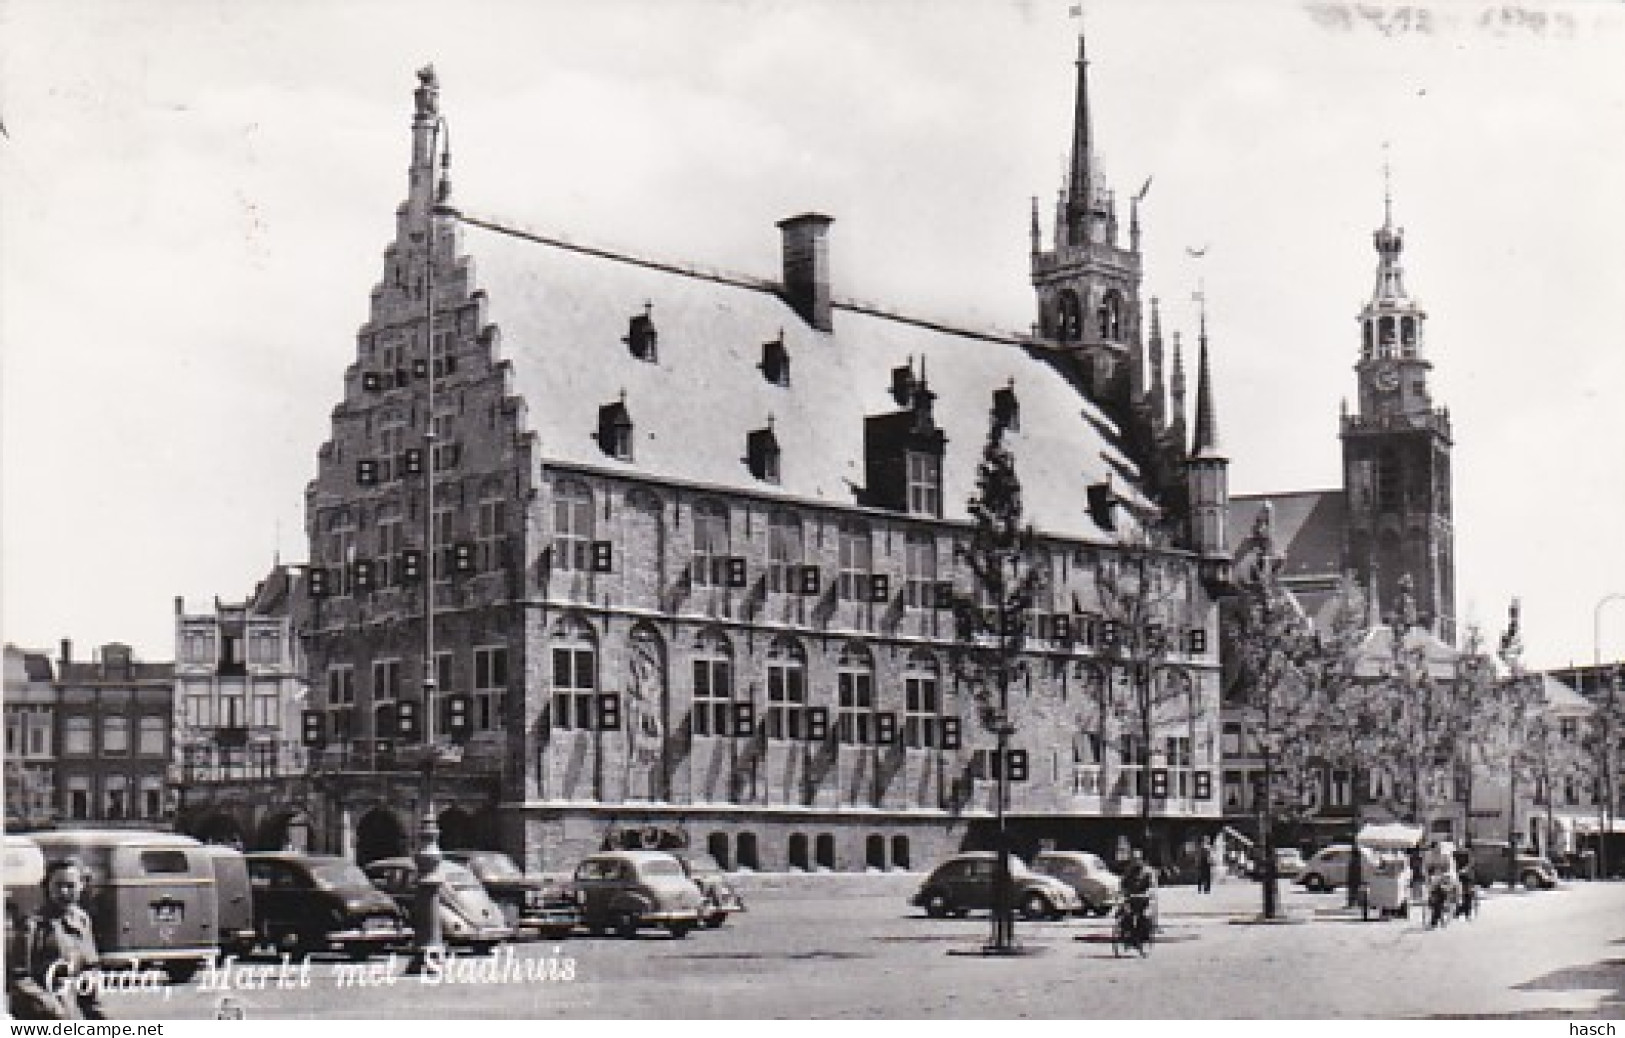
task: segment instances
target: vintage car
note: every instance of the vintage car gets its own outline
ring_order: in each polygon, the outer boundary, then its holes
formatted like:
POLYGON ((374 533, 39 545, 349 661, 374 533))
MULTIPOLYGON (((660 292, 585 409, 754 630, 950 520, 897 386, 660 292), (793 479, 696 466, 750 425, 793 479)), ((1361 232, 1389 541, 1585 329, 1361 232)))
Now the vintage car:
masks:
MULTIPOLYGON (((87 885, 81 903, 92 918, 96 945, 103 965, 113 968, 162 968, 177 982, 187 981, 218 952, 218 909, 215 874, 207 848, 196 840, 176 833, 135 829, 57 829, 30 834, 46 861, 75 857, 87 872, 87 885)), ((39 896, 38 886, 31 891, 19 890, 17 894, 39 896)), ((38 904, 22 906, 30 912, 38 904)))
POLYGON ((1045 851, 1035 856, 1032 865, 1033 870, 1053 877, 1071 886, 1081 902, 1079 912, 1089 912, 1099 916, 1108 915, 1119 900, 1120 894, 1119 878, 1097 854, 1083 851, 1045 851))
MULTIPOLYGON (((928 876, 910 900, 910 904, 922 908, 934 919, 950 915, 963 916, 973 909, 993 909, 997 854, 990 851, 962 853, 938 865, 928 876)), ((1011 880, 1011 902, 1023 917, 1030 919, 1057 918, 1078 912, 1083 904, 1073 887, 1057 878, 1030 870, 1018 856, 1009 857, 1011 880)))
POLYGON ((1488 887, 1496 883, 1508 883, 1514 880, 1528 890, 1551 889, 1558 881, 1557 869, 1546 857, 1520 849, 1516 850, 1510 858, 1506 841, 1475 840, 1466 853, 1470 856, 1475 880, 1479 886, 1488 887))
POLYGON ((687 876, 680 862, 666 851, 625 850, 598 853, 581 860, 572 877, 585 926, 595 935, 611 929, 623 938, 633 938, 642 927, 664 927, 674 938, 685 938, 700 921, 704 898, 697 884, 687 876))
POLYGON ((569 936, 580 922, 580 913, 574 890, 567 881, 544 876, 526 875, 505 852, 493 850, 444 850, 444 860, 465 866, 482 883, 490 897, 501 909, 505 921, 517 936, 529 934, 556 939, 569 936))
POLYGON ((255 926, 261 941, 276 948, 303 953, 337 950, 357 959, 406 945, 413 935, 406 917, 393 899, 375 887, 362 870, 343 857, 281 852, 252 852, 246 855, 253 898, 255 926))
MULTIPOLYGON (((1324 891, 1347 885, 1352 852, 1348 843, 1331 844, 1316 852, 1304 865, 1294 881, 1311 891, 1324 891)), ((1374 875, 1379 868, 1379 854, 1369 847, 1363 846, 1359 849, 1362 857, 1362 874, 1366 876, 1374 875)))
POLYGON ((704 896, 702 920, 706 927, 715 928, 722 926, 729 914, 746 911, 744 900, 728 881, 719 863, 711 854, 701 851, 678 850, 671 852, 679 861, 687 874, 700 888, 704 896))
MULTIPOLYGON (((498 944, 511 939, 515 931, 504 921, 504 914, 474 874, 462 864, 443 860, 439 868, 443 880, 439 890, 439 914, 442 938, 448 947, 472 949, 476 954, 486 954, 498 944)), ((392 857, 371 861, 363 869, 365 875, 380 890, 390 895, 408 919, 412 919, 418 884, 418 868, 413 858, 392 857)))

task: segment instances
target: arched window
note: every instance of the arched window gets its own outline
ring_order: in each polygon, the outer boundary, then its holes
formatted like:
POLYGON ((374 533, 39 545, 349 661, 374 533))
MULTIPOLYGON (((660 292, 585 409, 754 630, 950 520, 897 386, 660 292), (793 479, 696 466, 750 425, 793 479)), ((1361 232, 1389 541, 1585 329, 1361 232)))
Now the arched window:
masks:
POLYGON ((891 864, 893 868, 906 869, 911 868, 909 840, 907 835, 893 835, 892 842, 891 864))
POLYGON ((596 663, 596 641, 590 628, 580 621, 567 618, 556 624, 552 637, 552 723, 555 728, 587 730, 593 728, 600 719, 596 715, 596 691, 598 686, 596 663))
POLYGON ((1081 337, 1081 309, 1077 295, 1071 288, 1060 291, 1057 299, 1056 322, 1056 338, 1062 341, 1078 341, 1081 337))
POLYGON ((732 648, 726 638, 717 633, 706 631, 696 638, 693 660, 693 698, 692 729, 695 736, 725 736, 731 733, 732 683, 732 648))
POLYGON ((1122 340, 1122 311, 1123 303, 1121 294, 1115 290, 1107 291, 1097 312, 1098 335, 1104 340, 1115 342, 1122 340))
POLYGON ((707 839, 707 850, 723 870, 731 868, 730 862, 729 839, 727 832, 712 832, 707 839))
POLYGON ((723 586, 727 583, 727 559, 730 544, 728 514, 726 507, 719 502, 704 501, 695 503, 693 510, 693 529, 694 539, 691 572, 692 582, 696 587, 723 586))
POLYGON ((839 532, 838 550, 839 572, 839 598, 848 601, 867 601, 869 597, 869 578, 872 567, 872 544, 869 530, 866 525, 856 522, 843 524, 839 532))
POLYGON ((766 729, 768 738, 797 740, 802 738, 803 714, 806 701, 806 656, 801 646, 792 639, 779 638, 770 646, 767 655, 767 708, 766 729))
POLYGON ((816 850, 815 855, 816 863, 820 868, 833 870, 836 866, 836 847, 833 835, 828 833, 822 833, 817 836, 815 843, 816 850))
POLYGON ((934 536, 929 533, 909 533, 905 543, 905 603, 909 608, 922 609, 936 608, 937 558, 937 548, 934 536))
POLYGON ((1389 357, 1393 355, 1393 350, 1396 340, 1395 322, 1393 316, 1382 316, 1379 323, 1379 356, 1384 357, 1389 357))
POLYGON ((933 655, 917 650, 907 658, 904 674, 905 697, 904 740, 907 747, 929 748, 940 746, 939 715, 941 706, 940 683, 940 666, 933 655))
POLYGON ((1362 359, 1372 359, 1374 347, 1374 327, 1372 321, 1368 320, 1362 323, 1362 359))
POLYGON ((838 662, 838 741, 846 744, 869 745, 874 742, 873 690, 874 666, 872 655, 865 646, 852 642, 844 648, 838 662))
POLYGON ((1408 356, 1415 356, 1417 343, 1417 319, 1411 315, 1401 318, 1401 340, 1403 355, 1408 356))
POLYGON ((553 565, 555 569, 583 571, 591 569, 594 526, 594 505, 592 491, 586 484, 572 480, 558 482, 554 487, 554 520, 553 565))
POLYGON ((805 871, 809 868, 809 850, 807 836, 803 833, 791 833, 788 842, 788 864, 790 868, 805 871))
POLYGON ((736 840, 736 863, 739 868, 755 870, 760 868, 760 863, 758 849, 758 841, 755 833, 746 831, 738 834, 736 840))
POLYGON ((884 836, 877 834, 869 834, 865 842, 865 864, 868 869, 883 870, 886 865, 886 842, 884 836))
POLYGON ((792 593, 798 589, 795 571, 803 562, 803 539, 800 521, 794 514, 782 510, 770 515, 768 529, 768 589, 773 592, 792 593))

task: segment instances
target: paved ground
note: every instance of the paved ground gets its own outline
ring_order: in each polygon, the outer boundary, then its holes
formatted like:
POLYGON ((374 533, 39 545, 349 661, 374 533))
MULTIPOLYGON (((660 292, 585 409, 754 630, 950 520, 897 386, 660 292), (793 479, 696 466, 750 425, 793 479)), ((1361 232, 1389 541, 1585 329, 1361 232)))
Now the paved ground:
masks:
MULTIPOLYGON (((718 931, 700 931, 683 942, 652 933, 634 941, 587 938, 515 946, 514 961, 460 959, 464 968, 535 970, 532 980, 425 984, 381 963, 377 985, 341 987, 338 961, 314 962, 307 985, 280 990, 244 990, 240 974, 230 994, 252 1018, 402 1017, 1039 1018, 1323 1018, 1552 1015, 1577 1020, 1625 1017, 1625 884, 1572 884, 1547 893, 1494 892, 1477 920, 1430 932, 1418 920, 1363 923, 1342 909, 1342 894, 1312 894, 1283 886, 1290 924, 1258 924, 1259 888, 1232 881, 1206 897, 1185 886, 1163 892, 1164 940, 1147 959, 1114 959, 1104 919, 1020 925, 1021 938, 1044 949, 1030 958, 997 961, 948 954, 978 947, 988 931, 985 919, 930 921, 903 903, 919 877, 895 876, 752 877, 744 883, 753 910, 718 931)), ((130 992, 107 997, 113 1014, 125 1018, 211 1017, 222 993, 195 982, 163 993, 130 992)))

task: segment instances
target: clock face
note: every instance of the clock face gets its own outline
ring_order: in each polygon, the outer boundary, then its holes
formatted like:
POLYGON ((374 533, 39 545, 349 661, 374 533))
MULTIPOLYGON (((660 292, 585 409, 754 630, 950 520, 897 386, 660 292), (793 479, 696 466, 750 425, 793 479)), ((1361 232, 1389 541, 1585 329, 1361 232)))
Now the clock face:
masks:
POLYGON ((1390 364, 1378 368, 1374 377, 1375 386, 1381 391, 1390 392, 1398 388, 1400 380, 1400 375, 1396 366, 1390 364))

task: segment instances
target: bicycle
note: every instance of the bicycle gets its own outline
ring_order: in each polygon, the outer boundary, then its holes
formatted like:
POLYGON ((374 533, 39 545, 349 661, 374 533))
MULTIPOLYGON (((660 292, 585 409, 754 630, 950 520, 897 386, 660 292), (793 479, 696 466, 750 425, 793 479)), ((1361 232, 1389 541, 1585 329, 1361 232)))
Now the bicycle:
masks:
POLYGON ((1114 957, 1121 957, 1131 951, 1137 951, 1142 958, 1149 955, 1154 939, 1154 935, 1149 896, 1129 896, 1119 905, 1113 929, 1113 945, 1114 957))

